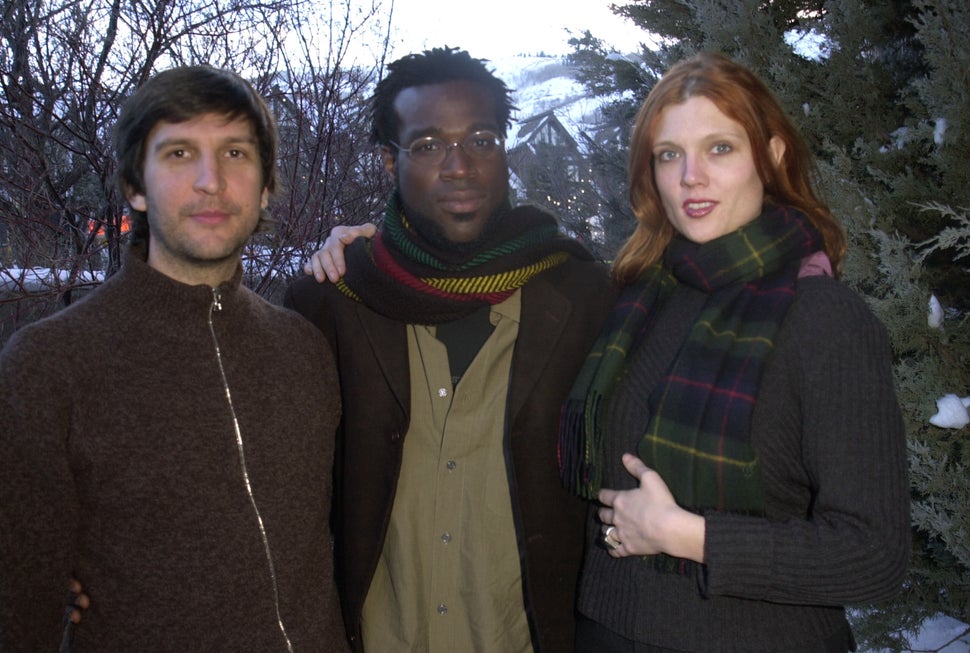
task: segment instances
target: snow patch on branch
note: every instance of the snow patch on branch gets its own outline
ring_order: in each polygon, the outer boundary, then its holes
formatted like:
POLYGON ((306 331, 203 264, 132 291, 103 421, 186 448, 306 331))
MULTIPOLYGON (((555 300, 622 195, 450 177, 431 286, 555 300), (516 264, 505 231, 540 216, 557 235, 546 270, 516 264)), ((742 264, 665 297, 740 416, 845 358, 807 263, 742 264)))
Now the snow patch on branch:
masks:
POLYGON ((927 322, 929 327, 936 329, 941 328, 944 317, 943 307, 935 295, 931 295, 928 305, 928 313, 927 322))
POLYGON ((948 394, 936 400, 938 412, 929 420, 931 424, 943 428, 958 429, 970 424, 970 397, 965 397, 961 398, 955 394, 948 394))

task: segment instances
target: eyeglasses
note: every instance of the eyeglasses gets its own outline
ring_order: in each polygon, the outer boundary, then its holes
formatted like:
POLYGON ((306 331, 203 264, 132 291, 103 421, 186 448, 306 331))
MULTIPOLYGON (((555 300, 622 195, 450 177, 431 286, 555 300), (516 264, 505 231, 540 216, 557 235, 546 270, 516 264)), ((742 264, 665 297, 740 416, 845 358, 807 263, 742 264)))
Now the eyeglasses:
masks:
POLYGON ((463 140, 450 143, 438 137, 423 137, 412 141, 410 145, 406 147, 392 141, 389 142, 401 151, 406 152, 411 160, 415 163, 422 166, 436 166, 444 162, 449 152, 456 147, 460 147, 465 154, 473 159, 484 160, 491 158, 503 148, 505 139, 491 131, 481 130, 468 135, 463 140))

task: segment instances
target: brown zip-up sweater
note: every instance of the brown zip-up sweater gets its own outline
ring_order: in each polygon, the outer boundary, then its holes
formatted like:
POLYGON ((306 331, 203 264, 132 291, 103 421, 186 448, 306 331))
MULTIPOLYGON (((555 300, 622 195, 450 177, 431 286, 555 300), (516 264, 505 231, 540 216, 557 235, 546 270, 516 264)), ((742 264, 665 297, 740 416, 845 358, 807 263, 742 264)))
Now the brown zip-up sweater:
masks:
POLYGON ((240 285, 241 273, 218 289, 180 284, 146 266, 144 248, 130 251, 121 270, 84 301, 15 333, 0 357, 0 644, 3 651, 56 651, 69 576, 76 573, 93 601, 76 633, 76 651, 287 651, 286 637, 295 651, 339 650, 342 630, 334 589, 328 520, 334 431, 339 419, 339 391, 332 357, 318 331, 297 315, 274 306, 240 285))

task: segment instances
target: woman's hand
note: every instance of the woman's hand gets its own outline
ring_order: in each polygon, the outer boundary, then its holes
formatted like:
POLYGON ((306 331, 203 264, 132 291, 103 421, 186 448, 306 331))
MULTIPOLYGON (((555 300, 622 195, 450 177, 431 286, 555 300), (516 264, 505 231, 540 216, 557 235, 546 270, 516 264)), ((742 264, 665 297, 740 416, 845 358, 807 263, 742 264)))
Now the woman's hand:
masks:
POLYGON ((313 275, 320 284, 327 280, 334 283, 340 280, 346 272, 344 253, 344 248, 359 237, 372 238, 376 232, 376 226, 370 222, 354 226, 334 226, 322 248, 313 254, 304 266, 304 272, 308 275, 313 275))
POLYGON ((635 555, 651 555, 662 553, 703 563, 705 526, 704 518, 678 506, 664 481, 657 472, 649 468, 637 457, 631 454, 624 454, 622 461, 627 471, 639 481, 639 487, 631 490, 602 489, 598 494, 598 499, 602 506, 598 511, 606 542, 613 557, 623 557, 635 555))

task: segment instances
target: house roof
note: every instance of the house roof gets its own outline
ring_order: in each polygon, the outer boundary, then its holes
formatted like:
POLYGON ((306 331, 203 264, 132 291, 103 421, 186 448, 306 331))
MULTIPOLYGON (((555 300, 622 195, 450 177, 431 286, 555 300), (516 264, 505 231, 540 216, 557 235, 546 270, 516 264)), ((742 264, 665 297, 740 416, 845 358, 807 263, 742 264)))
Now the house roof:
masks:
POLYGON ((576 138, 557 116, 554 110, 548 110, 520 121, 513 125, 514 137, 510 132, 509 139, 509 148, 513 149, 524 143, 529 143, 546 129, 555 131, 565 138, 572 147, 578 148, 578 143, 576 138))

